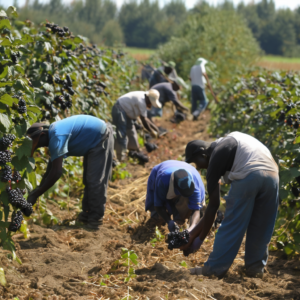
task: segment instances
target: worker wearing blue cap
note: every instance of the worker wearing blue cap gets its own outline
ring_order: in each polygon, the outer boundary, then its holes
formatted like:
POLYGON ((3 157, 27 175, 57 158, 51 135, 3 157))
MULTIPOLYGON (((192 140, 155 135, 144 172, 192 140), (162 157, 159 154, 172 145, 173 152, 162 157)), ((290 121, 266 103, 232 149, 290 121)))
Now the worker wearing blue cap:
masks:
POLYGON ((146 201, 145 204, 145 210, 151 212, 151 220, 158 225, 167 223, 169 231, 174 231, 176 227, 176 224, 183 224, 187 218, 190 222, 190 227, 194 227, 200 220, 200 210, 205 203, 205 189, 199 173, 194 167, 182 161, 169 160, 164 162, 163 162, 153 168, 148 180, 146 201), (173 215, 173 221, 171 218, 173 215))

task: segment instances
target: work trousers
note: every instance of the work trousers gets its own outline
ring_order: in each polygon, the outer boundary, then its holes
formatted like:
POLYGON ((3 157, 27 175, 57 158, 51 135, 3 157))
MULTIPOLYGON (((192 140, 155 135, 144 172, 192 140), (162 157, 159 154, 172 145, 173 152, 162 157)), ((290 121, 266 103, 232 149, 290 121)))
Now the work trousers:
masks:
POLYGON ((246 178, 232 182, 228 196, 224 197, 226 201, 226 210, 224 219, 216 235, 213 250, 203 268, 203 275, 214 275, 220 277, 226 274, 237 254, 246 232, 245 257, 245 266, 248 274, 252 274, 263 273, 268 259, 268 246, 270 242, 274 228, 278 208, 279 198, 279 180, 278 173, 260 170, 249 174, 246 178))
POLYGON ((204 111, 208 104, 208 101, 205 92, 205 90, 199 86, 195 85, 192 85, 192 115, 193 113, 194 117, 198 117, 201 113, 203 111, 204 111))
POLYGON ((82 202, 82 207, 83 213, 89 222, 92 221, 98 221, 102 219, 104 215, 107 198, 107 192, 108 182, 111 177, 114 146, 113 130, 111 124, 107 122, 107 134, 102 141, 100 141, 98 145, 89 151, 84 157, 84 163, 83 182, 85 186, 84 191, 84 196, 82 202))
POLYGON ((124 154, 127 148, 130 150, 138 151, 139 149, 138 138, 136 130, 134 124, 134 120, 130 119, 122 108, 118 102, 116 102, 112 109, 112 115, 113 123, 116 127, 116 135, 115 148, 118 160, 122 161, 125 157, 124 158, 124 154))

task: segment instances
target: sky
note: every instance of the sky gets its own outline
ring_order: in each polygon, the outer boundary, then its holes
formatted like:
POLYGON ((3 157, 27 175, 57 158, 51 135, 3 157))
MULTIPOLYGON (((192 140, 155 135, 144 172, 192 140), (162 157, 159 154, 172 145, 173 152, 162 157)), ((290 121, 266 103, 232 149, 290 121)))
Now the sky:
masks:
MULTIPOLYGON (((274 0, 277 9, 278 8, 287 8, 294 9, 300 6, 300 1, 298 0, 274 0)), ((13 4, 13 0, 0 0, 0 4, 7 7, 13 4)), ((188 8, 192 8, 197 1, 198 0, 186 0, 186 5, 188 8)), ((208 0, 209 3, 215 5, 221 2, 222 4, 223 0, 208 0)), ((114 0, 116 1, 118 6, 120 7, 125 1, 126 0, 114 0)), ((162 6, 170 1, 171 0, 159 0, 162 6)), ((240 0, 232 0, 232 1, 235 5, 242 1, 240 0)), ((25 0, 19 0, 19 5, 22 6, 25 2, 25 0)), ((73 1, 71 0, 62 0, 67 3, 73 1)), ((40 0, 40 2, 48 2, 48 0, 40 0)), ((248 0, 244 0, 245 3, 251 2, 248 0)), ((259 0, 254 0, 254 2, 259 2, 259 0)))

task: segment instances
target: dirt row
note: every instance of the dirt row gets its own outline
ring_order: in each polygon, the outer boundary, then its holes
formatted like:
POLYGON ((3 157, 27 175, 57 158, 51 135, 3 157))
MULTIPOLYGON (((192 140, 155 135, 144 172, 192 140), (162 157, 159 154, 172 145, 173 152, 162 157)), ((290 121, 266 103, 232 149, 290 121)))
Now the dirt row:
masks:
POLYGON ((168 128, 169 132, 166 136, 156 141, 159 148, 150 155, 150 162, 144 166, 132 164, 127 167, 133 178, 111 183, 108 193, 108 201, 103 225, 99 231, 91 231, 74 222, 77 209, 73 198, 70 203, 70 213, 51 202, 48 207, 60 220, 69 219, 69 221, 49 228, 30 224, 30 237, 25 240, 21 234, 14 235, 18 256, 22 261, 22 266, 11 260, 5 251, 0 252, 1 266, 4 268, 8 285, 0 288, 0 299, 7 299, 34 300, 51 299, 55 300, 86 299, 149 299, 153 300, 166 299, 262 299, 300 299, 300 259, 288 260, 284 259, 281 252, 271 253, 266 274, 263 279, 245 277, 242 271, 244 252, 243 244, 230 270, 223 280, 190 275, 188 268, 204 263, 212 250, 215 232, 211 232, 200 251, 186 258, 179 250, 169 251, 162 235, 167 235, 167 227, 161 227, 158 232, 148 224, 149 214, 144 211, 147 178, 152 167, 163 160, 176 159, 183 154, 186 143, 193 139, 211 140, 206 128, 209 118, 209 113, 205 113, 200 120, 195 122, 187 120, 178 125, 168 122, 170 116, 167 112, 165 118, 157 121, 158 125, 168 128), (125 252, 124 247, 136 253, 138 265, 133 265, 137 277, 133 276, 128 283, 123 282, 128 276, 129 267, 123 265, 121 254, 125 252))

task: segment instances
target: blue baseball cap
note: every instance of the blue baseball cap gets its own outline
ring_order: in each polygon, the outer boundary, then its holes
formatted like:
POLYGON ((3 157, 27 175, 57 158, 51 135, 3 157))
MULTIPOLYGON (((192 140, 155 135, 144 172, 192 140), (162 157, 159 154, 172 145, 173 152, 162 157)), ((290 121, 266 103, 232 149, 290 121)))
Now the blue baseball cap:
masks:
POLYGON ((174 172, 174 186, 182 196, 186 197, 190 197, 193 193, 195 189, 195 185, 191 173, 183 169, 180 169, 174 172))

